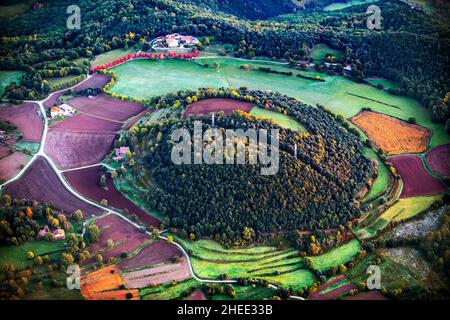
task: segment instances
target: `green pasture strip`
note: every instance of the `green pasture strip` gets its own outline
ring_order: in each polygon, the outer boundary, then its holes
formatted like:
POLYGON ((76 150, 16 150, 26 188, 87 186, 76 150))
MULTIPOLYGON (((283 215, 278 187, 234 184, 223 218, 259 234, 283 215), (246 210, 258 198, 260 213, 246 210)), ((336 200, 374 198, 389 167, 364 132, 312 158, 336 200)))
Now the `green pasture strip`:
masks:
POLYGON ((335 248, 328 252, 318 256, 309 257, 312 263, 312 268, 316 270, 327 270, 334 266, 347 263, 348 262, 358 255, 361 249, 361 246, 358 240, 354 239, 349 242, 336 248, 335 248))
POLYGON ((255 266, 265 262, 269 262, 278 261, 283 258, 291 257, 291 253, 289 252, 278 256, 269 258, 263 257, 259 260, 255 261, 237 262, 233 262, 233 260, 223 260, 219 262, 213 262, 209 260, 200 259, 192 254, 191 259, 194 271, 199 277, 212 279, 216 279, 223 274, 227 274, 231 278, 248 277, 253 275, 250 271, 255 270, 255 266))
POLYGON ((305 264, 302 262, 297 264, 275 267, 260 271, 251 275, 254 277, 260 278, 266 276, 280 275, 290 273, 305 268, 305 264))
POLYGON ((349 0, 351 1, 343 2, 338 2, 332 3, 326 6, 323 10, 326 11, 334 11, 341 10, 355 6, 364 4, 364 5, 375 2, 380 1, 378 0, 349 0))
POLYGON ((271 253, 282 250, 275 247, 267 246, 258 246, 246 248, 232 249, 234 248, 228 249, 224 247, 220 244, 214 241, 210 240, 200 240, 193 242, 188 241, 181 239, 177 239, 182 245, 186 249, 190 249, 198 255, 207 254, 214 252, 223 254, 228 256, 232 256, 233 254, 240 255, 245 254, 245 255, 249 254, 253 255, 256 254, 261 255, 271 253))
POLYGON ((347 279, 345 279, 341 281, 333 284, 329 286, 323 290, 318 293, 320 294, 326 294, 335 290, 343 286, 352 283, 347 279))
POLYGON ((92 61, 91 62, 92 67, 103 65, 110 62, 136 52, 138 51, 134 48, 131 48, 127 49, 116 49, 103 53, 99 55, 92 61))
POLYGON ((65 249, 65 241, 56 241, 34 240, 36 241, 27 242, 18 246, 0 246, 0 266, 7 264, 12 264, 16 266, 16 268, 22 269, 27 267, 29 265, 34 265, 34 259, 28 260, 27 255, 28 251, 32 251, 36 256, 42 256, 48 254, 53 258, 58 257, 60 252, 65 249))
POLYGON ((312 286, 316 279, 314 275, 311 271, 305 269, 301 269, 293 272, 283 274, 276 276, 265 276, 261 278, 264 279, 275 285, 279 285, 286 288, 291 287, 295 290, 299 290, 304 287, 308 287, 312 286))
POLYGON ((191 278, 182 282, 179 282, 174 285, 170 284, 164 284, 139 290, 140 295, 141 299, 146 300, 171 300, 175 299, 180 298, 182 293, 192 287, 197 287, 201 284, 196 280, 191 278))
POLYGON ((236 292, 236 296, 234 299, 226 295, 213 295, 210 300, 261 300, 273 297, 276 293, 276 290, 271 288, 265 287, 259 287, 251 285, 245 286, 232 285, 236 292))
POLYGON ((16 147, 24 151, 26 151, 32 154, 34 154, 38 152, 39 150, 40 144, 35 142, 21 141, 20 141, 16 143, 16 147))
POLYGON ((365 147, 363 151, 365 156, 370 159, 376 159, 378 163, 378 175, 373 184, 368 194, 362 199, 363 201, 371 199, 376 196, 383 192, 386 188, 388 184, 389 178, 389 171, 385 164, 381 161, 378 155, 371 149, 365 147))
POLYGON ((304 263, 303 259, 296 257, 297 258, 287 259, 283 259, 282 261, 278 261, 269 263, 265 263, 264 265, 258 264, 253 270, 249 270, 248 272, 253 273, 274 268, 289 266, 297 265, 302 264, 304 267, 304 263))
POLYGON ((429 208, 435 201, 441 199, 443 195, 437 195, 435 196, 430 196, 416 197, 401 199, 398 201, 378 217, 374 222, 367 226, 362 228, 358 228, 353 232, 361 239, 366 239, 374 237, 378 232, 382 230, 392 221, 401 221, 409 219, 429 208))
POLYGON ((306 131, 302 125, 292 118, 288 116, 274 111, 268 110, 261 108, 255 107, 251 110, 250 114, 258 118, 263 118, 268 119, 272 121, 276 124, 283 128, 289 129, 293 131, 304 132, 306 131))
POLYGON ((369 82, 369 83, 375 86, 379 84, 381 84, 385 90, 388 89, 399 89, 400 87, 401 86, 397 83, 383 78, 375 77, 371 77, 366 80, 369 82))

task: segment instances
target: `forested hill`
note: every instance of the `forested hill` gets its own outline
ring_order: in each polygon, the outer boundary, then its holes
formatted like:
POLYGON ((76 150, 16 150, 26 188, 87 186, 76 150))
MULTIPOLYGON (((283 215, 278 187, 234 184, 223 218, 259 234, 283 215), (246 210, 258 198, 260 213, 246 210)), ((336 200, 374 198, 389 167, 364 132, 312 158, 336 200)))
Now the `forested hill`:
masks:
POLYGON ((201 8, 208 8, 214 11, 221 11, 225 13, 231 14, 241 18, 251 19, 252 20, 268 18, 292 12, 299 8, 301 1, 289 0, 178 0, 181 2, 197 5, 201 8))

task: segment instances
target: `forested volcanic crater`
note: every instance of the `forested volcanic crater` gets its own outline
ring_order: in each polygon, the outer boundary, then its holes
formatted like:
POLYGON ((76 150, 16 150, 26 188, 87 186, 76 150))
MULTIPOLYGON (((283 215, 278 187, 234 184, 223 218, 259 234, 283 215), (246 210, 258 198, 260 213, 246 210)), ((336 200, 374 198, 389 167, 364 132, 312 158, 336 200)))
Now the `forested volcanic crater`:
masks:
MULTIPOLYGON (((244 228, 252 228, 257 236, 277 231, 312 230, 335 228, 360 216, 357 194, 365 187, 367 181, 373 174, 372 162, 363 155, 361 141, 358 136, 344 127, 341 121, 321 108, 313 107, 282 95, 259 91, 239 91, 240 100, 252 101, 258 106, 270 106, 297 121, 305 128, 305 132, 297 132, 279 127, 273 122, 253 116, 243 111, 237 111, 227 116, 220 114, 215 116, 214 127, 220 129, 279 129, 279 171, 273 175, 261 175, 262 164, 248 164, 241 165, 213 164, 173 164, 171 156, 174 143, 171 136, 174 129, 187 128, 193 138, 195 121, 202 121, 203 132, 212 127, 212 116, 183 119, 173 119, 157 124, 144 121, 121 137, 123 143, 131 146, 136 156, 140 179, 145 178, 151 182, 145 198, 150 206, 166 216, 164 226, 177 228, 198 236, 211 236, 226 241, 241 239, 244 228), (298 145, 295 157, 294 145, 298 145)), ((209 143, 204 141, 203 146, 209 143)))

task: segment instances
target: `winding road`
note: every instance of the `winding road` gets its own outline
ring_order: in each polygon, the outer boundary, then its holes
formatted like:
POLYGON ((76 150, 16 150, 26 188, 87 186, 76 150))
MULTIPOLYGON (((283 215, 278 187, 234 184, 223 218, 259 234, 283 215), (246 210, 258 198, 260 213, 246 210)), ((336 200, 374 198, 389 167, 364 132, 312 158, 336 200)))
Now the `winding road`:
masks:
MULTIPOLYGON (((140 230, 145 226, 137 224, 122 214, 110 208, 101 205, 83 196, 71 187, 66 180, 63 175, 64 172, 102 165, 111 168, 111 167, 101 163, 83 167, 62 171, 58 168, 49 156, 45 153, 44 148, 47 136, 49 126, 45 108, 43 104, 52 94, 69 90, 90 79, 93 75, 87 75, 87 78, 72 87, 53 92, 45 99, 38 101, 24 101, 38 104, 44 120, 44 128, 39 149, 37 153, 33 155, 32 159, 27 163, 17 175, 4 183, 0 185, 0 193, 6 185, 19 179, 33 163, 37 159, 40 157, 44 158, 52 168, 67 191, 82 201, 92 206, 100 209, 109 214, 113 214, 118 216, 135 227, 140 230)), ((193 270, 192 263, 188 254, 184 248, 179 244, 174 241, 171 243, 179 248, 187 260, 191 276, 197 281, 205 283, 237 283, 238 281, 234 279, 223 280, 209 279, 204 279, 197 276, 193 270)), ((306 300, 302 297, 296 296, 290 296, 291 299, 302 300, 306 300)), ((167 241, 167 238, 159 234, 159 238, 167 241)), ((273 289, 277 289, 278 287, 272 284, 268 285, 273 289)), ((152 236, 152 232, 146 231, 144 232, 150 236, 152 236)), ((82 235, 85 231, 85 223, 84 225, 82 235)))

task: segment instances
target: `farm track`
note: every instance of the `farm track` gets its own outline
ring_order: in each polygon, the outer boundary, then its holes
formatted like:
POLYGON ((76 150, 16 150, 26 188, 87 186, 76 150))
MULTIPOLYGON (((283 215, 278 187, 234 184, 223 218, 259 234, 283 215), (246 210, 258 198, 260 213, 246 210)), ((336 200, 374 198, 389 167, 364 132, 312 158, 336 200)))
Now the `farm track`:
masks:
MULTIPOLYGON (((38 151, 16 176, 0 185, 0 193, 5 186, 20 179, 30 166, 40 157, 44 158, 47 162, 67 191, 82 201, 94 207, 102 210, 109 214, 113 214, 119 217, 136 228, 140 230, 142 226, 134 222, 122 214, 110 208, 108 208, 86 198, 80 194, 69 185, 65 179, 61 170, 57 168, 57 167, 50 157, 47 156, 44 150, 46 140, 49 127, 47 117, 44 117, 44 129, 41 138, 40 146, 38 151)), ((194 279, 200 282, 207 283, 238 283, 236 279, 221 280, 215 279, 203 279, 198 277, 193 270, 191 259, 186 251, 181 245, 174 241, 171 243, 179 248, 185 257, 189 268, 189 272, 194 279)), ((45 116, 46 112, 44 105, 44 103, 51 95, 45 99, 38 101, 24 101, 27 102, 36 103, 39 105, 40 111, 45 116)), ((88 75, 86 79, 72 87, 53 92, 52 95, 56 93, 63 92, 81 85, 93 77, 92 75, 88 75)), ((306 300, 302 297, 293 295, 289 298, 299 300, 306 300)), ((158 237, 163 240, 168 241, 167 237, 160 235, 158 237)), ((86 229, 86 224, 83 224, 83 229, 82 234, 84 234, 86 229)), ((271 288, 277 289, 278 287, 270 283, 271 288)), ((147 235, 151 236, 152 232, 144 231, 147 235)))

